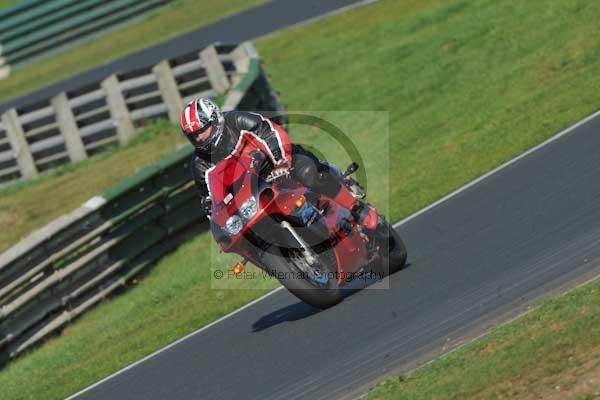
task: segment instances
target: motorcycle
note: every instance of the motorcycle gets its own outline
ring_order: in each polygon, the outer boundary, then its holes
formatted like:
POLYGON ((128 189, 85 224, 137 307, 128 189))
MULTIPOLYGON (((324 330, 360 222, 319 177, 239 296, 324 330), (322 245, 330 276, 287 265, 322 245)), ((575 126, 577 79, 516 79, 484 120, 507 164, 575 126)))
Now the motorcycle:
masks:
MULTIPOLYGON (((211 201, 210 225, 212 234, 222 251, 228 253, 233 252, 242 255, 243 259, 234 269, 238 274, 249 261, 279 280, 292 294, 312 306, 323 309, 333 306, 343 299, 341 288, 348 282, 373 271, 381 276, 397 271, 405 265, 407 253, 403 241, 382 215, 375 214, 377 221, 375 229, 369 230, 357 223, 350 211, 323 194, 319 194, 302 185, 288 175, 274 175, 259 142, 251 135, 242 135, 233 153, 208 170, 206 174, 211 201)), ((335 166, 335 172, 356 198, 365 197, 364 191, 357 181, 350 177, 359 167, 353 162, 343 174, 335 166)))

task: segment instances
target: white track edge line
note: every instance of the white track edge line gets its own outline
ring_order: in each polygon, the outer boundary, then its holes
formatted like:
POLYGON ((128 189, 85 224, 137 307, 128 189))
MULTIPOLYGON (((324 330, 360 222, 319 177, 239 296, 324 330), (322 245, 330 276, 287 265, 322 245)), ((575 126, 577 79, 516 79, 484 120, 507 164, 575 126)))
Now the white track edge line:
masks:
POLYGON ((479 177, 463 186, 448 194, 440 199, 416 212, 405 218, 393 224, 393 228, 396 228, 419 216, 451 198, 472 187, 494 174, 517 162, 538 150, 557 140, 600 115, 600 110, 597 111, 563 130, 552 137, 530 149, 479 177))
POLYGON ((130 369, 155 356, 162 352, 167 350, 195 335, 200 333, 206 330, 228 318, 233 316, 250 307, 268 297, 280 291, 285 287, 280 286, 275 289, 229 313, 195 331, 190 333, 160 349, 121 369, 93 384, 66 398, 65 400, 70 400, 90 390, 112 378, 130 369))

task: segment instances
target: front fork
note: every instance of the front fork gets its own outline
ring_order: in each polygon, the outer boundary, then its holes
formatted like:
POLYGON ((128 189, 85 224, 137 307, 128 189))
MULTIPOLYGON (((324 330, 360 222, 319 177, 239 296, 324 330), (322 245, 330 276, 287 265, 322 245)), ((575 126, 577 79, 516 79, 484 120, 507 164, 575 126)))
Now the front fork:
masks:
POLYGON ((294 238, 302 249, 308 263, 312 266, 318 263, 318 259, 316 254, 314 252, 306 242, 296 231, 291 225, 290 223, 285 220, 281 222, 281 226, 285 229, 289 231, 294 238))

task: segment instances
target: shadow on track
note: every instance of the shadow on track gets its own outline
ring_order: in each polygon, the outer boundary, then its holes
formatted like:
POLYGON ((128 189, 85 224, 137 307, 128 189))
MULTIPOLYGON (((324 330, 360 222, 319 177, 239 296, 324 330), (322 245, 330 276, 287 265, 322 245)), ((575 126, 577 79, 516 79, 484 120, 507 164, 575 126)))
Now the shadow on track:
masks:
MULTIPOLYGON (((328 310, 321 310, 301 301, 300 302, 284 307, 262 317, 252 324, 253 332, 258 332, 279 324, 285 322, 297 321, 313 315, 328 310)), ((352 287, 354 288, 342 289, 344 299, 351 296, 359 291, 360 289, 352 287)))
POLYGON ((301 301, 300 302, 284 307, 262 317, 255 322, 252 326, 253 332, 258 332, 279 324, 285 322, 294 321, 302 319, 320 312, 321 310, 311 306, 308 304, 301 301))
MULTIPOLYGON (((295 321, 303 319, 327 310, 321 310, 301 301, 294 304, 289 305, 274 311, 262 317, 252 324, 252 328, 253 332, 260 332, 281 323, 295 321)), ((368 279, 364 280, 359 279, 347 283, 342 290, 344 299, 349 297, 371 285, 381 281, 381 279, 368 279)), ((406 268, 410 266, 407 262, 406 268)))

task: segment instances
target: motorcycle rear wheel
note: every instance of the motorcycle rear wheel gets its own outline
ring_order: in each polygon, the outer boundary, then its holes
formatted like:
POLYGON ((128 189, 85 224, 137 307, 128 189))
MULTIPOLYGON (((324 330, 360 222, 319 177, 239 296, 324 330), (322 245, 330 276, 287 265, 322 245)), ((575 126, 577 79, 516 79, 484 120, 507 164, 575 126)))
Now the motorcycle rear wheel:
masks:
POLYGON ((381 273, 384 275, 392 274, 400 270, 405 266, 407 257, 407 251, 404 243, 400 236, 388 222, 381 216, 378 224, 377 231, 378 241, 380 245, 380 260, 373 269, 375 273, 381 273))

